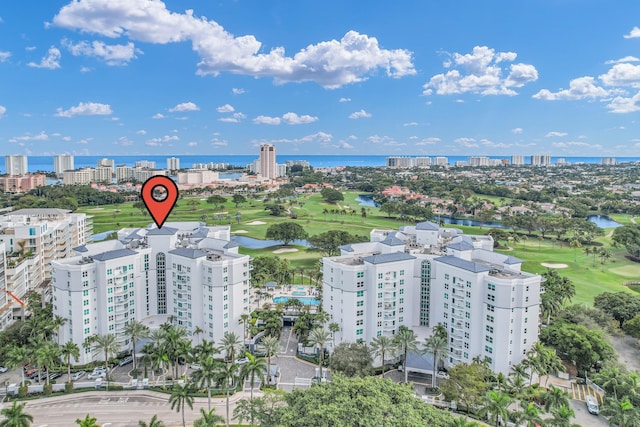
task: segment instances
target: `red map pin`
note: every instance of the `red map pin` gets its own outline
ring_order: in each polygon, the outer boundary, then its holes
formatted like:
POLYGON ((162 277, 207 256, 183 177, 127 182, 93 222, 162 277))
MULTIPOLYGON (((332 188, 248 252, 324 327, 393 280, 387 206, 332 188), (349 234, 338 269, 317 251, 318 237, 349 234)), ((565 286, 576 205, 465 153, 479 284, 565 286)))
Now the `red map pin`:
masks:
POLYGON ((178 188, 175 182, 167 176, 158 175, 150 177, 143 185, 141 191, 141 196, 144 203, 154 221, 158 228, 162 227, 176 203, 178 198, 178 188))

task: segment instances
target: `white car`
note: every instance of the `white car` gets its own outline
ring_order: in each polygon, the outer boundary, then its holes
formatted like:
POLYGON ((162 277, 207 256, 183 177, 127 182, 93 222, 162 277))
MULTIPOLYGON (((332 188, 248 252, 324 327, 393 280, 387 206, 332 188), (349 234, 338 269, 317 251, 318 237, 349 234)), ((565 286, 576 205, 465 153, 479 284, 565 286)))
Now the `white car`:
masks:
POLYGON ((96 379, 99 378, 106 378, 106 372, 104 368, 95 368, 93 372, 89 374, 87 378, 90 380, 96 379))
POLYGON ((8 368, 4 367, 5 366, 0 366, 0 373, 4 373, 8 371, 8 368))
POLYGON ((192 363, 191 365, 190 363, 190 368, 195 371, 200 370, 201 370, 201 365, 196 363, 192 363))
POLYGON ((244 358, 240 358, 235 361, 238 365, 241 365, 249 363, 249 359, 246 357, 242 357, 244 358))
POLYGON ((87 373, 84 371, 80 371, 71 375, 70 380, 71 381, 77 381, 85 375, 87 373))

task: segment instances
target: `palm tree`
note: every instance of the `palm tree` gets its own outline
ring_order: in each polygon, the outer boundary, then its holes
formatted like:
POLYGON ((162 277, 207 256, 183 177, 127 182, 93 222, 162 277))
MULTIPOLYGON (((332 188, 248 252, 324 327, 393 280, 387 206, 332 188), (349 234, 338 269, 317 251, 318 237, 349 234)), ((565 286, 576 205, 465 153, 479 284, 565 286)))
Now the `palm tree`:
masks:
POLYGON ((268 336, 263 338, 258 346, 259 351, 264 352, 267 359, 267 384, 271 384, 271 376, 270 372, 271 362, 271 357, 277 356, 277 353, 280 349, 280 341, 278 337, 272 336, 268 336))
POLYGON ((87 414, 84 419, 76 419, 75 422, 81 427, 100 427, 97 423, 97 419, 93 417, 90 416, 90 414, 87 414))
POLYGON ((208 411, 208 412, 202 408, 200 409, 201 417, 194 422, 194 427, 214 427, 220 424, 225 422, 225 420, 222 416, 215 414, 215 408, 208 411))
POLYGON ((387 336, 382 335, 374 338, 371 343, 371 352, 374 357, 380 357, 382 366, 382 376, 384 379, 385 369, 385 357, 388 353, 396 350, 396 346, 392 338, 387 336))
POLYGON ((232 332, 226 332, 220 342, 220 347, 225 353, 225 358, 231 363, 235 363, 237 353, 244 350, 244 344, 236 334, 232 332))
POLYGON ((341 330, 341 329, 340 325, 336 322, 330 322, 328 326, 329 332, 331 332, 332 336, 332 348, 335 348, 335 334, 341 330))
POLYGON ((78 345, 71 341, 66 342, 61 348, 61 353, 64 358, 66 365, 67 363, 69 381, 71 381, 71 358, 73 357, 75 359, 76 363, 80 357, 80 350, 78 345))
POLYGON ((136 344, 138 339, 146 337, 149 335, 149 328, 141 322, 136 320, 131 320, 124 329, 124 333, 128 335, 131 339, 131 354, 133 358, 133 371, 137 372, 136 344))
POLYGON ((571 419, 575 418, 575 413, 570 407, 566 405, 562 405, 551 410, 551 414, 553 415, 553 419, 546 419, 545 421, 547 426, 552 427, 580 427, 579 425, 571 422, 571 419))
POLYGON ((147 423, 143 421, 139 421, 138 423, 138 427, 165 427, 164 423, 162 421, 158 420, 158 416, 157 415, 153 415, 153 416, 149 423, 147 423))
POLYGON ((104 356, 105 369, 108 373, 108 366, 109 356, 117 353, 120 349, 120 345, 117 341, 116 335, 112 334, 105 334, 103 335, 94 335, 91 340, 93 345, 93 350, 103 352, 104 356))
POLYGON ((480 412, 480 416, 490 418, 495 422, 495 426, 498 427, 501 421, 505 422, 509 415, 508 407, 513 401, 507 394, 500 391, 491 390, 484 396, 480 412))
POLYGON ((23 412, 24 408, 26 404, 20 404, 16 401, 13 401, 12 406, 0 410, 0 414, 6 418, 0 422, 0 427, 29 427, 33 421, 33 416, 29 414, 23 412))
POLYGON ((226 396, 226 426, 229 427, 230 413, 230 395, 229 391, 231 386, 236 386, 236 382, 239 378, 239 365, 235 363, 230 363, 226 364, 220 364, 218 371, 218 377, 222 382, 224 384, 226 396))
POLYGON ((174 409, 178 412, 182 412, 182 423, 183 427, 186 427, 185 414, 185 404, 190 408, 188 409, 193 409, 193 405, 194 399, 190 394, 189 386, 187 385, 182 386, 181 384, 174 383, 172 392, 170 396, 169 401, 172 410, 174 409))
POLYGON ((482 426, 478 422, 470 420, 466 418, 460 417, 454 417, 452 422, 451 427, 478 427, 482 426))
POLYGON ((621 427, 632 427, 637 426, 637 420, 640 419, 638 411, 629 400, 629 398, 625 396, 620 400, 613 398, 605 398, 605 402, 601 411, 600 414, 609 417, 609 425, 617 425, 621 427))
POLYGON ((330 336, 329 332, 320 327, 316 327, 311 330, 308 337, 307 341, 311 346, 319 348, 319 357, 318 362, 319 372, 319 376, 322 377, 322 367, 324 352, 324 346, 330 336))
POLYGON ((208 402, 208 409, 211 410, 211 388, 216 382, 218 375, 218 363, 211 357, 206 357, 200 360, 200 369, 194 373, 194 382, 200 387, 206 388, 207 392, 208 402))
POLYGON ((251 320, 251 316, 249 314, 245 313, 242 313, 239 320, 243 325, 243 329, 244 333, 243 338, 246 339, 247 337, 247 330, 248 332, 247 325, 250 320, 251 320))
POLYGON ((21 386, 24 387, 25 381, 23 365, 29 362, 30 358, 29 352, 27 348, 23 347, 14 346, 7 354, 8 359, 7 361, 9 366, 13 369, 19 369, 21 373, 21 386))
POLYGON ((56 336, 56 341, 59 346, 60 344, 59 339, 59 335, 60 329, 65 323, 66 325, 67 319, 62 317, 58 315, 55 315, 51 323, 51 326, 55 332, 56 336))
POLYGON ((394 339, 397 345, 402 356, 402 360, 404 369, 404 382, 408 384, 408 373, 406 364, 408 352, 412 351, 417 352, 418 350, 418 342, 414 332, 410 329, 405 326, 400 326, 399 330, 394 339))
MULTIPOLYGON (((61 355, 60 350, 56 344, 50 341, 45 341, 36 351, 35 356, 38 366, 44 369, 47 373, 45 379, 46 385, 49 385, 49 375, 51 367, 59 363, 59 359, 61 355)), ((40 373, 43 371, 40 369, 40 373)))
MULTIPOLYGON (((257 358, 247 352, 246 356, 250 361, 244 365, 242 369, 242 377, 245 378, 249 377, 251 386, 250 393, 250 401, 253 401, 253 391, 256 375, 264 384, 265 378, 264 374, 267 367, 266 362, 264 358, 257 358)), ((251 425, 254 425, 253 412, 251 418, 251 425)))
POLYGON ((545 411, 549 412, 555 409, 559 408, 563 406, 569 407, 569 394, 563 390, 559 388, 552 385, 543 395, 543 398, 545 402, 545 411))
POLYGON ((436 388, 436 374, 437 370, 440 360, 438 357, 442 358, 446 357, 449 348, 448 339, 445 331, 444 336, 440 333, 436 333, 430 337, 425 340, 423 350, 426 353, 431 353, 433 356, 433 365, 432 384, 432 388, 436 388))
POLYGON ((517 423, 524 423, 528 427, 534 427, 537 425, 542 425, 543 421, 540 416, 540 412, 534 404, 534 402, 530 402, 525 400, 521 400, 520 405, 521 411, 518 411, 513 414, 517 420, 517 423))

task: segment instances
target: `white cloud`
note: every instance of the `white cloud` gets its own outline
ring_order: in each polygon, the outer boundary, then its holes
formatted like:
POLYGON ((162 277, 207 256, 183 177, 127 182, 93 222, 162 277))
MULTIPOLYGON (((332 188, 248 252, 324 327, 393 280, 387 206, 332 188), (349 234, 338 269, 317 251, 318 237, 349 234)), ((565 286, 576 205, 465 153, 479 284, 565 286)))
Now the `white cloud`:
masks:
POLYGON ((81 101, 77 106, 71 107, 66 110, 61 109, 63 108, 58 108, 55 117, 66 117, 68 118, 80 115, 90 116, 95 115, 108 115, 112 114, 111 105, 92 102, 85 103, 81 101))
POLYGON ((281 123, 281 119, 278 117, 272 117, 261 115, 253 119, 253 123, 256 124, 278 125, 281 123))
POLYGON ((595 84, 595 79, 589 75, 571 80, 569 84, 569 89, 563 89, 554 93, 544 88, 532 96, 536 99, 555 101, 556 100, 570 100, 593 99, 609 96, 610 92, 603 88, 595 84))
POLYGON ((416 122, 407 122, 402 125, 406 127, 411 126, 418 126, 418 123, 416 122))
POLYGON ((348 118, 352 119, 369 118, 373 115, 367 112, 363 109, 360 110, 355 112, 349 115, 348 118))
POLYGON ((228 141, 219 139, 217 138, 213 138, 211 142, 211 145, 218 146, 228 146, 228 141))
POLYGON ((607 64, 615 64, 622 63, 635 62, 639 62, 640 60, 639 58, 632 56, 625 56, 625 57, 615 60, 609 60, 604 63, 607 64))
POLYGON ((191 102, 186 102, 184 103, 180 103, 173 107, 168 110, 170 112, 182 112, 195 111, 199 111, 200 109, 195 103, 191 102))
POLYGON ((80 68, 80 72, 85 73, 90 72, 91 70, 91 68, 84 66, 80 68))
POLYGON ((347 84, 366 80, 367 76, 381 68, 392 78, 415 74, 411 52, 403 49, 389 50, 380 48, 377 38, 349 31, 339 40, 332 40, 310 45, 291 56, 286 56, 284 47, 276 47, 265 53, 259 53, 264 49, 261 42, 251 35, 235 37, 213 20, 195 16, 191 9, 183 13, 170 12, 163 1, 157 0, 120 1, 108 0, 77 0, 63 6, 52 22, 58 26, 113 38, 125 36, 134 41, 162 44, 181 42, 191 42, 193 50, 199 55, 198 74, 215 76, 222 72, 228 72, 259 77, 273 77, 277 83, 313 81, 327 88, 336 88, 347 84))
POLYGON ((133 145, 135 143, 126 137, 121 137, 112 143, 115 145, 119 145, 124 147, 133 145))
POLYGON ((386 136, 380 136, 376 134, 372 135, 367 138, 367 141, 373 144, 386 144, 392 141, 394 141, 394 138, 384 135, 386 136))
POLYGON ((495 142, 487 139, 481 139, 480 142, 483 146, 490 148, 508 148, 512 146, 512 144, 495 142))
POLYGON ((216 111, 220 113, 226 113, 233 112, 235 111, 234 107, 229 104, 226 104, 222 106, 216 108, 216 111))
POLYGON ((244 89, 240 88, 232 88, 232 94, 237 95, 244 94, 246 91, 244 89))
POLYGON ((463 138, 458 138, 454 140, 454 142, 463 146, 467 148, 475 148, 479 147, 479 145, 474 138, 470 138, 462 137, 463 138))
POLYGON ((107 65, 116 66, 129 64, 127 63, 136 57, 136 54, 142 54, 141 49, 136 49, 134 44, 130 42, 124 45, 107 45, 106 43, 99 41, 87 42, 89 41, 82 41, 76 44, 64 39, 61 44, 74 56, 93 56, 105 61, 107 65))
POLYGON ((321 131, 316 133, 299 138, 290 139, 288 138, 265 140, 267 139, 252 140, 253 146, 258 146, 263 143, 269 143, 273 144, 284 143, 288 143, 296 145, 300 144, 309 143, 317 143, 322 145, 330 143, 334 137, 332 135, 321 131))
POLYGON ((179 137, 175 135, 164 135, 166 136, 155 138, 153 138, 146 141, 145 145, 154 147, 155 146, 163 146, 165 143, 173 141, 178 141, 179 137))
POLYGON ((512 88, 519 88, 538 79, 538 72, 533 65, 521 63, 510 64, 508 68, 503 68, 501 63, 514 61, 518 55, 513 52, 495 52, 495 50, 486 46, 476 46, 470 54, 463 54, 455 53, 442 64, 447 68, 456 67, 443 74, 438 74, 432 77, 429 82, 424 85, 423 95, 432 95, 434 92, 439 95, 444 95, 470 93, 485 95, 518 95, 512 88), (503 73, 508 74, 503 78, 503 73))
POLYGON ((606 86, 629 86, 637 88, 640 87, 640 65, 635 65, 627 63, 621 63, 615 65, 605 74, 599 76, 599 78, 606 86))
POLYGON ((612 113, 618 113, 622 114, 640 111, 640 91, 631 97, 616 96, 618 97, 613 98, 607 106, 607 108, 611 110, 612 113))
POLYGON ((351 98, 341 97, 339 100, 340 103, 349 102, 351 101, 351 98))
POLYGON ((353 149, 354 147, 354 146, 345 141, 340 141, 337 148, 344 149, 353 149))
POLYGON ((37 47, 35 46, 29 46, 25 47, 25 50, 28 51, 33 51, 37 49, 37 47))
POLYGON ((226 117, 220 118, 217 120, 221 122, 234 123, 239 123, 242 119, 246 118, 246 115, 240 112, 235 112, 231 117, 226 117))
POLYGON ((146 135, 147 133, 147 131, 143 129, 136 131, 136 134, 141 135, 146 135))
POLYGON ((318 117, 308 115, 304 115, 298 116, 296 113, 290 112, 283 114, 282 119, 284 123, 291 125, 305 124, 314 122, 318 120, 318 117))
POLYGON ((6 107, 2 106, 1 104, 0 106, 0 118, 2 118, 6 112, 7 111, 6 107))
POLYGON ((640 28, 636 26, 634 26, 630 32, 629 34, 624 35, 624 38, 628 39, 633 38, 640 38, 640 28))
POLYGON ((40 63, 30 62, 27 65, 31 67, 39 68, 56 69, 60 68, 60 64, 59 61, 61 57, 61 53, 60 50, 53 46, 49 48, 47 55, 41 59, 40 63))
POLYGON ((40 132, 40 133, 36 135, 26 134, 22 136, 9 139, 9 142, 28 141, 45 141, 49 139, 49 136, 43 131, 40 132))
POLYGON ((514 134, 522 134, 523 130, 522 128, 516 127, 518 128, 514 128, 510 131, 514 134))
POLYGON ((568 133, 564 132, 550 131, 544 136, 548 138, 551 137, 563 137, 568 135, 568 133))
POLYGON ((11 52, 7 51, 0 51, 0 63, 4 62, 11 56, 11 52))
POLYGON ((194 147, 198 145, 198 143, 196 142, 190 142, 186 145, 189 147, 194 147))
POLYGON ((420 146, 428 145, 432 145, 437 143, 441 141, 441 139, 436 137, 427 137, 429 138, 424 138, 424 139, 416 143, 415 145, 420 146))
POLYGON ((159 113, 156 114, 151 117, 154 119, 162 119, 166 117, 163 114, 159 113))

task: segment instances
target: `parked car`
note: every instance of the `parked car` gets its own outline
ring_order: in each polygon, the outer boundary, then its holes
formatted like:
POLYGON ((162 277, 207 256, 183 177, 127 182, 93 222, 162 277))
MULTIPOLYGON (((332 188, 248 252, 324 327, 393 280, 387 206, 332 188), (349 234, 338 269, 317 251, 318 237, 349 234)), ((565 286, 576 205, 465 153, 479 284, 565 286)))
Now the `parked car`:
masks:
POLYGON ((26 370, 24 374, 26 378, 32 379, 32 377, 38 373, 38 369, 33 368, 31 369, 26 370))
POLYGON ((250 360, 246 357, 244 357, 236 360, 236 363, 240 365, 247 364, 249 361, 250 360))
POLYGON ((190 363, 190 368, 195 371, 200 370, 201 370, 201 365, 196 363, 192 363, 191 365, 190 363))
POLYGON ((587 395, 586 398, 586 405, 589 413, 596 415, 600 414, 599 413, 599 406, 595 397, 591 395, 587 395))
POLYGON ((8 371, 8 368, 4 367, 5 366, 0 366, 0 373, 4 373, 8 371))
POLYGON ((86 374, 86 371, 78 371, 80 372, 73 373, 70 378, 70 381, 77 381, 81 378, 86 374))
POLYGON ((449 379, 449 376, 447 372, 443 371, 439 371, 436 373, 436 377, 438 378, 445 379, 449 379))
POLYGON ((100 368, 94 368, 93 372, 90 373, 87 378, 90 380, 101 378, 106 378, 107 374, 105 369, 102 367, 98 367, 100 368))
POLYGON ((120 367, 124 366, 133 362, 133 358, 132 356, 128 356, 124 358, 118 363, 119 368, 120 367))

